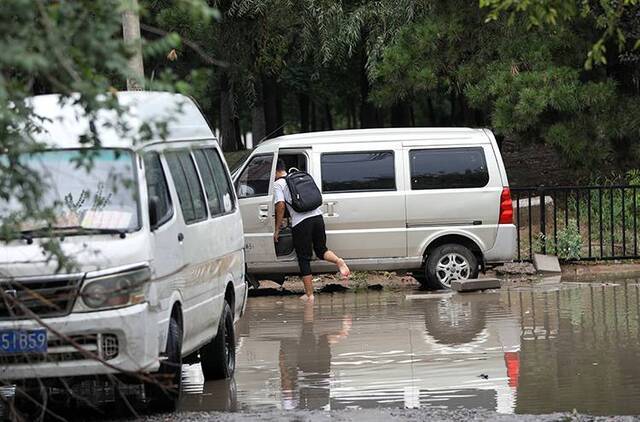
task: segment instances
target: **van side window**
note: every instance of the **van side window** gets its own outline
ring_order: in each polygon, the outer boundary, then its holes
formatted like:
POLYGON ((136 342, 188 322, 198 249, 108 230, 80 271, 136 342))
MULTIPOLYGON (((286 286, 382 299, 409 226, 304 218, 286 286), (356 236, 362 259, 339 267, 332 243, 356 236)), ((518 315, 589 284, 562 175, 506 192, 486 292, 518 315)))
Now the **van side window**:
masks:
POLYGON ((237 194, 239 198, 244 198, 262 196, 268 195, 270 185, 272 184, 271 175, 273 160, 273 154, 268 155, 261 155, 253 157, 237 180, 236 185, 237 194))
POLYGON ((322 189, 325 193, 335 192, 372 191, 387 191, 396 189, 394 155, 393 151, 378 151, 374 152, 329 153, 321 155, 322 189))
POLYGON ((214 216, 222 214, 221 196, 216 183, 212 169, 203 150, 196 150, 194 153, 194 157, 198 166, 204 184, 208 205, 211 215, 214 216))
POLYGON ((450 148, 413 150, 409 152, 411 175, 411 190, 439 189, 470 188, 485 187, 490 180, 483 148, 479 147, 470 147, 468 148, 450 148))
POLYGON ((159 153, 151 152, 144 155, 145 175, 148 194, 148 198, 156 197, 158 206, 157 215, 159 225, 169 220, 173 214, 173 209, 167 183, 160 159, 159 153))
POLYGON ((231 181, 223 163, 219 153, 217 150, 209 148, 204 150, 205 154, 212 169, 215 181, 221 196, 221 202, 225 213, 232 212, 235 208, 235 201, 233 193, 231 181))
POLYGON ((185 223, 191 223, 205 219, 207 215, 205 204, 204 197, 200 183, 194 164, 188 152, 180 151, 182 152, 169 152, 165 153, 171 174, 174 180, 175 186, 185 221, 185 223))

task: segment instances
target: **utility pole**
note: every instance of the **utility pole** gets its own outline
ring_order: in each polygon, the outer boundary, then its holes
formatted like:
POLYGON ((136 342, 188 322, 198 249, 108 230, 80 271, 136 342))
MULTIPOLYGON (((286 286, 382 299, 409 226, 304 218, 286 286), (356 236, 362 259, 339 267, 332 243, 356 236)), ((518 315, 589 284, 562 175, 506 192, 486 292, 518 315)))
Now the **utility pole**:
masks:
POLYGON ((139 9, 138 0, 126 0, 126 8, 123 12, 122 16, 123 36, 125 44, 129 47, 132 54, 129 60, 128 64, 130 76, 127 79, 127 90, 134 91, 143 90, 144 86, 144 69, 142 53, 142 47, 139 16, 139 9))

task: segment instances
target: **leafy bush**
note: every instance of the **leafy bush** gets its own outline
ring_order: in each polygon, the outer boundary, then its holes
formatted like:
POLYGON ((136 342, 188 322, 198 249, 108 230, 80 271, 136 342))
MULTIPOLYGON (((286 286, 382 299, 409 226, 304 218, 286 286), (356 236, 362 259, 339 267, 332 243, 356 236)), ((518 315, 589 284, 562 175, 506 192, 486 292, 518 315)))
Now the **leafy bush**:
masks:
POLYGON ((583 242, 582 236, 579 231, 575 220, 570 220, 568 226, 557 231, 557 245, 554 241, 553 237, 540 233, 539 233, 535 242, 534 249, 538 252, 542 252, 542 245, 546 245, 546 253, 555 255, 562 260, 578 260, 580 259, 583 242))

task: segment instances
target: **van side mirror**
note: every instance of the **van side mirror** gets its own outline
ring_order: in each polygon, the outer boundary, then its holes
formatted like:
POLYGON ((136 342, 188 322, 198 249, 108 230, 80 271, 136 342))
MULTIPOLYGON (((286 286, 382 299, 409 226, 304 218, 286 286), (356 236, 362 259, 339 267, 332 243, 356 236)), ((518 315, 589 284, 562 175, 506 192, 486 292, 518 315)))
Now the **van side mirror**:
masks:
POLYGON ((159 197, 155 196, 149 196, 149 212, 150 226, 152 231, 156 229, 159 221, 159 216, 158 214, 160 205, 160 201, 159 197))

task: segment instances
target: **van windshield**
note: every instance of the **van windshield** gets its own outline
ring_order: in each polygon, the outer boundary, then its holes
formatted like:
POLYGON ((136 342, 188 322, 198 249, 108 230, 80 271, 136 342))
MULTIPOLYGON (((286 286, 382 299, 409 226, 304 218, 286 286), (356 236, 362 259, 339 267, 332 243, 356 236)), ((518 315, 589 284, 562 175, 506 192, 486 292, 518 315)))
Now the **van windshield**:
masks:
MULTIPOLYGON (((42 186, 41 209, 52 209, 53 216, 49 221, 27 220, 20 223, 20 230, 24 233, 28 232, 36 234, 51 229, 71 234, 121 232, 134 231, 140 228, 138 191, 136 178, 134 157, 131 151, 119 149, 73 149, 69 150, 54 150, 25 154, 18 157, 19 164, 37 175, 42 186)), ((0 200, 0 218, 7 218, 13 215, 24 215, 25 211, 19 198, 11 197, 8 202, 0 200)), ((0 164, 4 167, 9 164, 7 156, 0 156, 0 164)))

